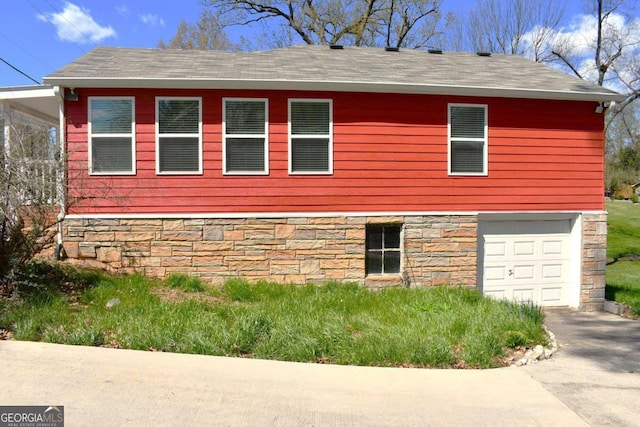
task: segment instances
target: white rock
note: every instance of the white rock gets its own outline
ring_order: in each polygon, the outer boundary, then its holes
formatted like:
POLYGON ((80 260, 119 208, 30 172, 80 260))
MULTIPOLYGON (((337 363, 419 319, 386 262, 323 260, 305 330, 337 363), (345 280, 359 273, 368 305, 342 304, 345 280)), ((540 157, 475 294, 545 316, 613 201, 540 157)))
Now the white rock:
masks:
POLYGON ((109 309, 119 304, 120 304, 120 302, 119 298, 115 298, 110 300, 106 303, 106 308, 109 309))

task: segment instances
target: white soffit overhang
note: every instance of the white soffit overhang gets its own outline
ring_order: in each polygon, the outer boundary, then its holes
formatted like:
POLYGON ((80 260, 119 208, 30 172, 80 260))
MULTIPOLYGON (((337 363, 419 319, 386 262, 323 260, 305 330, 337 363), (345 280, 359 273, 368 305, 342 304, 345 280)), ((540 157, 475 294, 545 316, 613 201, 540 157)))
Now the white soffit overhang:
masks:
POLYGON ((7 105, 12 109, 27 114, 33 115, 34 117, 58 124, 59 108, 59 99, 53 86, 40 85, 42 86, 30 86, 0 87, 0 103, 7 105))
POLYGON ((610 91, 596 92, 558 91, 554 90, 488 87, 450 86, 431 84, 407 84, 362 82, 279 80, 250 80, 194 79, 182 78, 176 79, 118 78, 94 78, 52 77, 45 79, 45 83, 70 88, 123 88, 130 89, 134 88, 153 89, 205 89, 272 90, 328 91, 345 92, 386 93, 421 94, 486 97, 589 101, 601 102, 610 101, 620 102, 627 97, 610 91))

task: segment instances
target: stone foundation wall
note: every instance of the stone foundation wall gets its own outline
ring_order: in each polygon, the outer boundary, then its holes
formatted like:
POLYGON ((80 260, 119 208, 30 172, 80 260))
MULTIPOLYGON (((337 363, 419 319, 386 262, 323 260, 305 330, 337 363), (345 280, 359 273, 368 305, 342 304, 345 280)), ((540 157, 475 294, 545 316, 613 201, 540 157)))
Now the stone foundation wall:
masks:
POLYGON ((219 284, 231 277, 242 277, 253 281, 270 280, 285 283, 322 283, 334 280, 354 282, 375 288, 394 285, 425 286, 447 284, 475 286, 476 279, 477 231, 477 217, 463 216, 323 217, 318 218, 234 219, 66 219, 63 224, 64 249, 68 257, 82 260, 89 264, 123 272, 140 272, 151 277, 165 277, 175 272, 194 274, 211 283, 219 284), (365 230, 368 223, 404 223, 403 237, 404 257, 402 263, 403 274, 365 277, 365 230))
POLYGON ((607 213, 600 214, 584 214, 582 220, 582 234, 583 238, 582 247, 582 256, 581 299, 580 306, 581 310, 590 311, 603 309, 605 296, 605 274, 607 259, 607 213))
MULTIPOLYGON (((207 282, 219 284, 232 277, 242 277, 252 281, 269 280, 284 283, 323 283, 334 280, 354 282, 374 288, 390 286, 476 285, 477 255, 477 216, 452 215, 443 216, 337 217, 257 219, 65 219, 63 226, 64 248, 68 257, 78 259, 88 264, 122 272, 139 272, 152 277, 165 277, 176 272, 198 275, 207 282), (402 275, 365 276, 365 236, 366 224, 403 224, 403 246, 402 275)), ((582 218, 582 266, 580 309, 585 310, 601 310, 604 303, 606 256, 607 215, 603 214, 584 214, 582 218)))

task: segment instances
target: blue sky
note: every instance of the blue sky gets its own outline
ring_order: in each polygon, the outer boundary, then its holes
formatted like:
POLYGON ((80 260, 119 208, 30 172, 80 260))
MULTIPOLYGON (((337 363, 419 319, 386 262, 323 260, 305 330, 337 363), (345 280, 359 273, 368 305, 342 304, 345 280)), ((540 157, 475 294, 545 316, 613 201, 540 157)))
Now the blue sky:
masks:
MULTIPOLYGON (((173 36, 180 20, 196 21, 201 10, 201 0, 113 0, 8 0, 3 4, 0 16, 0 58, 37 80, 61 67, 99 45, 155 48, 161 39, 166 41, 173 36)), ((0 86, 16 86, 35 84, 0 60, 0 86)), ((567 24, 582 11, 583 0, 567 0, 567 24)), ((462 0, 443 0, 444 9, 457 12, 471 2, 462 0)))

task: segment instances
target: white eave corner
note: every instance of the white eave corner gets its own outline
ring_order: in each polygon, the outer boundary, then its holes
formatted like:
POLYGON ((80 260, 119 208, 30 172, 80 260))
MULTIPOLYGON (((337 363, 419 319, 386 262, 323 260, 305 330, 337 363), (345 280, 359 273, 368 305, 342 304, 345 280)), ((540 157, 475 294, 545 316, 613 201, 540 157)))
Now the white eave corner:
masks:
POLYGON ((6 100, 13 99, 42 98, 55 97, 55 87, 50 85, 44 85, 18 86, 0 87, 0 99, 4 99, 6 100))

